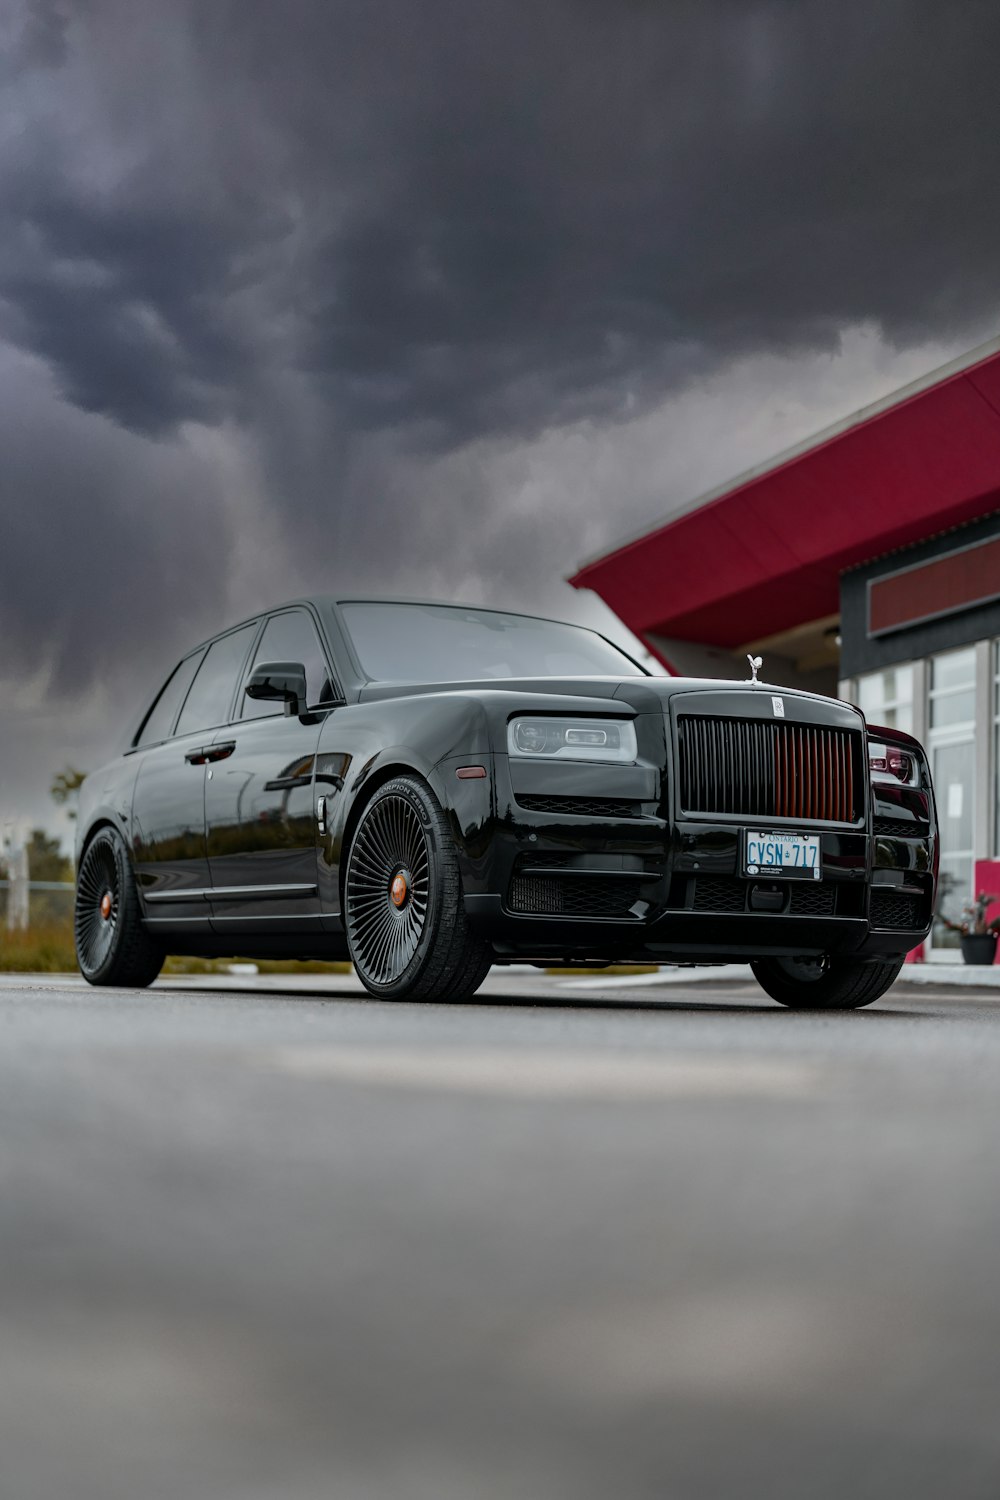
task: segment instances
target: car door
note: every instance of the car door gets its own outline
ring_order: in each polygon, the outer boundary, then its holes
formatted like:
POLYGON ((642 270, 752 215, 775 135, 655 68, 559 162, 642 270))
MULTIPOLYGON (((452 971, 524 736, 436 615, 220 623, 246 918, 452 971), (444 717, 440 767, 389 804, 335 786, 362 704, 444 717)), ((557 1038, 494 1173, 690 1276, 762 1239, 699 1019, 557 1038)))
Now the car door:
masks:
POLYGON ((320 910, 317 882, 316 753, 322 723, 337 699, 326 651, 313 616, 303 607, 294 607, 269 616, 244 675, 244 682, 255 667, 271 661, 300 662, 306 670, 308 712, 300 716, 285 714, 282 703, 251 699, 241 690, 232 722, 216 735, 216 753, 206 785, 206 823, 213 926, 221 933, 304 932, 318 929, 320 910))
POLYGON ((227 720, 237 681, 257 630, 256 621, 222 637, 182 661, 158 697, 138 736, 137 751, 141 756, 133 797, 131 833, 134 869, 148 920, 159 925, 208 927, 209 908, 207 898, 210 875, 206 848, 204 795, 208 762, 206 754, 219 723, 227 720))

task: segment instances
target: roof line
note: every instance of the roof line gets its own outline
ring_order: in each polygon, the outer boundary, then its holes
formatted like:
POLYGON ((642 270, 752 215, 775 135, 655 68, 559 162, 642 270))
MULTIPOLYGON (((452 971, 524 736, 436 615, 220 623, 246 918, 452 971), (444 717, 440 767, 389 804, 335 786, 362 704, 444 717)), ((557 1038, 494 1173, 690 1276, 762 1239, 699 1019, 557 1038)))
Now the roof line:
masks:
POLYGON ((574 584, 583 572, 656 533, 667 529, 678 520, 796 460, 866 422, 899 406, 937 385, 942 385, 1000 353, 1000 334, 870 404, 816 432, 765 461, 685 503, 661 522, 646 526, 630 534, 580 563, 569 581, 574 584))

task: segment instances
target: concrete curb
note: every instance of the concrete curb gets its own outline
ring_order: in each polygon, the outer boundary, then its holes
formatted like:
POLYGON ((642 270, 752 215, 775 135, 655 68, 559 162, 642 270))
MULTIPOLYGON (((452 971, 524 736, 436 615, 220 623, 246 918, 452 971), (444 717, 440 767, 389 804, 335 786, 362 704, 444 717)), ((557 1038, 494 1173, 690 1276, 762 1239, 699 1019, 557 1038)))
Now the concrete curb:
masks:
MULTIPOLYGON (((531 975, 556 988, 577 993, 640 990, 699 984, 757 984, 748 965, 725 964, 684 967, 663 967, 657 973, 607 975, 599 971, 584 975, 545 974, 530 966, 516 965, 494 969, 487 983, 502 983, 506 977, 522 980, 531 975)), ((362 996, 366 993, 354 974, 253 974, 242 968, 231 974, 167 976, 156 981, 157 988, 251 991, 348 992, 362 996)), ((1000 965, 986 966, 928 963, 906 965, 897 983, 946 988, 1000 990, 1000 965)), ((84 982, 78 973, 4 973, 0 973, 0 988, 21 984, 64 986, 68 981, 83 988, 84 982)))

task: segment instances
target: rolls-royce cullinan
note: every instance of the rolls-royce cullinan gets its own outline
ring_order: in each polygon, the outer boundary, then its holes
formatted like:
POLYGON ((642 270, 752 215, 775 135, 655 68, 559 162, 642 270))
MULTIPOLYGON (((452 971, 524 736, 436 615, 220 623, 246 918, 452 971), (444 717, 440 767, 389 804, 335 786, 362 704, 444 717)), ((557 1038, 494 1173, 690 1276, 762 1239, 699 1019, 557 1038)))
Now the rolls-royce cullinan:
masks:
POLYGON ((770 997, 796 1008, 854 1008, 882 996, 931 926, 937 868, 937 829, 928 762, 918 742, 895 730, 872 727, 847 703, 755 680, 737 682, 653 676, 593 630, 530 616, 456 605, 346 598, 309 598, 256 614, 188 652, 159 686, 117 758, 85 780, 78 823, 75 929, 80 970, 93 985, 148 986, 169 954, 351 960, 369 993, 386 998, 457 1000, 473 995, 493 964, 583 965, 747 962, 770 997))

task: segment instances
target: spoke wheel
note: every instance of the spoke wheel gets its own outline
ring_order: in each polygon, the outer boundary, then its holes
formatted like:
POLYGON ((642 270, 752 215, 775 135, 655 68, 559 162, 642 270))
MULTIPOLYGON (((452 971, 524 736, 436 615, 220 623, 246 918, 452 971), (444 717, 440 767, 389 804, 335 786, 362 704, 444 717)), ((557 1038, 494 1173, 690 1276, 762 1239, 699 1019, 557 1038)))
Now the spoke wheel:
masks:
POLYGON ((380 999, 449 1002, 470 999, 488 974, 493 955, 487 940, 472 930, 466 913, 455 833, 430 786, 416 774, 403 774, 377 788, 362 811, 351 842, 344 875, 343 912, 350 953, 360 979, 370 994, 380 999))
POLYGON ((85 977, 100 973, 113 951, 121 914, 121 885, 114 847, 108 839, 97 839, 86 850, 79 874, 74 917, 75 934, 78 958, 85 977))
POLYGON ((396 793, 377 798, 361 821, 352 846, 346 880, 348 933, 355 964, 363 980, 380 987, 393 985, 403 977, 415 956, 426 926, 430 896, 429 853, 425 831, 412 800, 396 793))
POLYGON ((165 957, 163 949, 145 929, 136 888, 124 840, 112 827, 101 827, 85 849, 79 866, 74 913, 74 933, 78 962, 83 976, 90 984, 142 988, 150 985, 160 971, 165 957))

